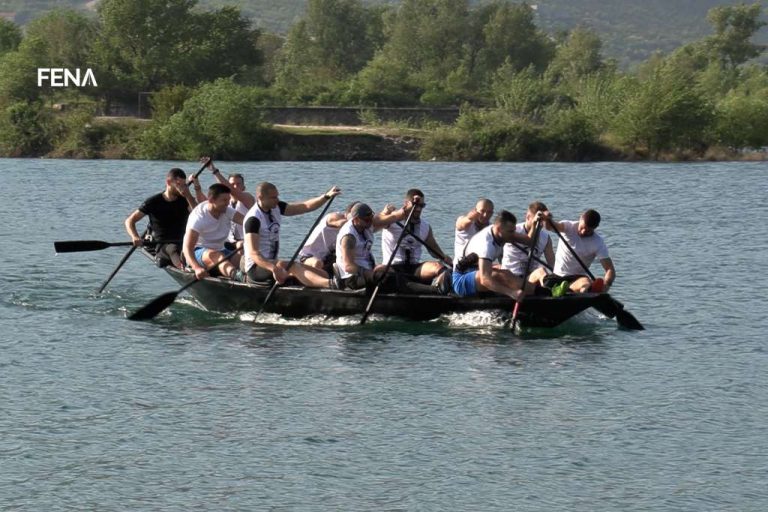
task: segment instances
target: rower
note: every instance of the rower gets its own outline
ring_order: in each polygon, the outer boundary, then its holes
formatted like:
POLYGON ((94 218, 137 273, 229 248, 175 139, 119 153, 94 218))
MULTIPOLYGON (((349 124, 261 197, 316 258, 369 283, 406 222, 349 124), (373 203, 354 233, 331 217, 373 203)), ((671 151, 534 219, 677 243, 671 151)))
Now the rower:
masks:
MULTIPOLYGON (((383 261, 388 262, 401 235, 404 227, 402 223, 413 210, 408 228, 408 233, 401 241, 392 261, 392 269, 422 283, 432 283, 436 286, 443 283, 434 280, 446 271, 446 266, 450 268, 453 263, 451 258, 443 252, 436 240, 430 225, 422 216, 422 212, 426 205, 423 192, 416 188, 407 190, 402 208, 386 216, 379 216, 383 222, 382 241, 382 254, 383 261), (422 242, 429 246, 429 252, 441 259, 421 262, 422 242)), ((448 283, 447 276, 442 276, 447 294, 448 283)))
POLYGON ((457 218, 455 225, 454 260, 458 259, 462 254, 465 246, 475 233, 488 226, 494 212, 494 205, 492 201, 482 197, 476 204, 474 208, 466 214, 457 218))
POLYGON ((493 267, 493 262, 502 255, 504 244, 514 242, 525 244, 531 243, 529 236, 516 233, 516 219, 514 215, 503 209, 495 218, 493 224, 482 229, 473 236, 463 249, 462 257, 457 260, 454 266, 453 277, 453 291, 460 296, 475 296, 478 292, 491 291, 501 294, 507 295, 517 301, 521 301, 523 297, 522 288, 523 282, 521 278, 515 276, 507 270, 493 267))
MULTIPOLYGON (((209 159, 208 167, 218 182, 229 187, 232 198, 230 205, 239 213, 244 217, 255 202, 255 197, 246 190, 243 174, 238 173, 232 173, 225 179, 219 170, 213 163, 212 159, 209 159)), ((227 241, 237 247, 242 246, 244 237, 243 224, 233 223, 227 241)))
MULTIPOLYGON (((540 230, 531 262, 530 272, 528 276, 528 282, 534 285, 538 284, 544 287, 544 279, 547 275, 547 268, 539 261, 544 257, 549 269, 553 268, 555 258, 552 243, 548 233, 540 230)), ((529 259, 529 247, 516 243, 508 243, 504 245, 501 267, 518 277, 523 278, 529 259)), ((518 223, 515 232, 533 237, 537 213, 549 211, 544 203, 537 201, 531 203, 526 211, 524 222, 518 223)))
POLYGON ((376 266, 374 258, 371 251, 374 240, 373 228, 374 222, 374 212, 366 203, 358 202, 351 209, 348 220, 339 231, 336 244, 336 261, 335 265, 341 284, 340 288, 359 289, 374 285, 376 281, 385 269, 385 265, 376 266))
POLYGON ((304 264, 310 266, 326 271, 329 275, 333 272, 333 264, 336 258, 336 242, 338 233, 341 227, 347 222, 349 214, 352 208, 358 201, 349 204, 344 211, 333 212, 325 215, 309 236, 305 244, 302 248, 299 254, 299 261, 304 264))
POLYGON ((287 269, 287 262, 278 259, 280 231, 282 216, 292 216, 304 214, 315 210, 342 191, 335 186, 323 195, 300 202, 288 203, 280 200, 277 187, 273 183, 263 182, 257 186, 256 202, 249 210, 243 223, 245 233, 244 244, 245 254, 243 267, 249 282, 261 283, 274 282, 284 284, 288 276, 294 276, 303 286, 327 289, 330 285, 328 272, 296 261, 287 269))
MULTIPOLYGON (((136 222, 149 215, 149 224, 151 228, 152 238, 159 243, 156 247, 155 260, 158 266, 164 267, 170 264, 180 269, 184 267, 181 252, 181 240, 183 239, 189 212, 197 206, 197 200, 189 191, 185 172, 179 168, 173 168, 168 171, 165 180, 165 190, 148 198, 134 211, 126 218, 124 225, 135 247, 141 246, 144 242, 137 232, 136 222)), ((192 178, 196 189, 200 187, 198 179, 192 178)))
POLYGON ((604 269, 604 276, 593 284, 586 270, 561 240, 558 244, 555 256, 554 273, 558 281, 570 282, 569 289, 574 292, 582 294, 591 290, 598 292, 607 292, 616 277, 615 268, 603 238, 595 231, 601 220, 600 214, 595 209, 588 209, 581 214, 578 221, 570 221, 566 220, 555 222, 549 212, 545 213, 546 226, 551 230, 555 227, 575 252, 587 268, 597 259, 604 269))
POLYGON ((229 187, 220 183, 215 183, 209 186, 207 200, 199 204, 191 211, 187 222, 183 245, 184 256, 198 279, 208 276, 207 268, 215 267, 211 275, 218 275, 241 281, 245 279, 238 267, 240 253, 234 254, 233 250, 225 247, 225 243, 230 231, 232 222, 242 222, 243 216, 230 206, 231 197, 229 187))

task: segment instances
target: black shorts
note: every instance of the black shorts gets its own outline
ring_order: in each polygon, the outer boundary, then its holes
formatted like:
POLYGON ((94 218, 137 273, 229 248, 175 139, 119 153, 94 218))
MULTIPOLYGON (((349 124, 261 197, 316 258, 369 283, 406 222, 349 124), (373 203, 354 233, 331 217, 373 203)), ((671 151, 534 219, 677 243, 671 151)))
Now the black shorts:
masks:
POLYGON ((274 283, 274 277, 272 272, 268 270, 258 266, 254 264, 245 272, 249 282, 254 283, 274 283))
POLYGON ((416 272, 421 265, 420 263, 399 263, 397 264, 393 264, 391 267, 392 270, 409 275, 415 275, 416 272))

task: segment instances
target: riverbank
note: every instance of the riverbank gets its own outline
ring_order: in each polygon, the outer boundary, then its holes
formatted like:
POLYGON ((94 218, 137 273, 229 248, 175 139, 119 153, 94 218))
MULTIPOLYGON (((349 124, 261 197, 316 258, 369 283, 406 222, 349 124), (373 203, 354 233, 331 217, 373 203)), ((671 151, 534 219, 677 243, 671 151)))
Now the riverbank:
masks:
MULTIPOLYGON (((535 147, 537 142, 518 137, 513 152, 501 153, 496 146, 504 147, 496 141, 489 149, 484 146, 487 141, 454 138, 445 124, 434 128, 413 128, 392 123, 385 125, 345 125, 335 126, 275 124, 266 129, 258 142, 259 149, 252 152, 249 160, 278 161, 410 161, 428 160, 449 161, 535 161, 588 162, 605 161, 628 162, 656 161, 664 162, 731 161, 768 161, 768 153, 765 149, 737 151, 717 146, 700 151, 669 151, 651 155, 646 151, 621 149, 608 142, 589 145, 577 152, 569 151, 568 145, 549 142, 541 147, 535 147)), ((151 120, 126 117, 96 117, 79 126, 65 125, 51 147, 35 152, 4 151, 2 156, 14 157, 84 159, 144 159, 139 141, 151 125, 151 120)), ((227 155, 218 155, 218 160, 228 160, 227 155)))

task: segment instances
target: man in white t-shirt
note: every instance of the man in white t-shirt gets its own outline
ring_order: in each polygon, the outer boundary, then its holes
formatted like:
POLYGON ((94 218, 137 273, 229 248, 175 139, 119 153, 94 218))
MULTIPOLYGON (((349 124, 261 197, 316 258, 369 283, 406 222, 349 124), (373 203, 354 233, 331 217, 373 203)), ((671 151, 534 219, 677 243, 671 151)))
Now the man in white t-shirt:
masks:
POLYGON ((523 282, 521 278, 515 276, 507 270, 493 267, 493 263, 502 255, 504 244, 514 242, 525 244, 530 243, 528 236, 516 233, 516 216, 503 209, 496 217, 493 224, 481 230, 473 236, 464 248, 461 257, 457 257, 453 273, 453 291, 460 296, 474 296, 479 292, 490 291, 509 296, 518 301, 522 300, 523 296, 522 288, 523 282))
MULTIPOLYGON (((256 200, 253 195, 246 191, 243 174, 237 173, 232 173, 225 179, 219 170, 211 161, 208 166, 211 170, 216 180, 220 183, 229 187, 231 196, 230 205, 239 213, 245 216, 256 200)), ((241 248, 244 238, 243 224, 233 222, 231 226, 231 230, 227 241, 236 246, 241 248)))
POLYGON ((209 186, 207 200, 199 204, 190 212, 187 222, 183 243, 183 250, 186 260, 194 272, 197 279, 201 279, 207 275, 206 269, 216 265, 217 272, 224 276, 240 281, 244 280, 242 274, 238 269, 240 254, 231 254, 235 251, 225 248, 225 243, 230 232, 232 221, 242 223, 243 215, 237 212, 230 205, 231 197, 229 187, 220 183, 215 183, 209 186))
MULTIPOLYGON (((587 268, 597 259, 601 264, 605 272, 603 279, 603 291, 607 292, 616 277, 614 265, 609 255, 608 249, 603 239, 595 230, 599 226, 601 219, 600 214, 592 208, 584 212, 577 221, 562 221, 556 222, 552 220, 548 211, 545 215, 550 230, 554 225, 587 268)), ((555 275, 570 283, 570 290, 577 293, 583 293, 590 290, 592 283, 585 269, 560 239, 556 252, 554 270, 555 275)))
POLYGON ((461 257, 464 247, 475 233, 488 226, 493 215, 494 211, 494 205, 492 201, 485 198, 481 198, 477 202, 473 210, 457 218, 455 225, 454 261, 461 257))
MULTIPOLYGON (((443 265, 452 266, 452 259, 443 252, 435 238, 431 226, 422 216, 422 212, 426 205, 423 192, 416 188, 407 190, 402 208, 389 215, 378 215, 383 227, 382 236, 382 262, 386 264, 394 254, 391 268, 396 272, 400 272, 421 283, 429 283, 446 270, 443 265), (422 250, 423 246, 421 241, 425 242, 431 254, 441 260, 421 261, 422 250), (395 253, 395 247, 405 227, 403 223, 409 215, 413 211, 407 233, 402 239, 395 253)), ((441 279, 447 279, 446 275, 441 279)), ((445 281, 446 287, 449 281, 445 281)))
MULTIPOLYGON (((550 236, 545 231, 540 230, 529 269, 528 282, 543 285, 543 280, 547 274, 547 268, 539 260, 543 259, 551 270, 554 266, 555 256, 550 236)), ((506 269, 519 277, 523 277, 525 270, 528 266, 530 246, 515 242, 505 244, 502 259, 502 268, 506 269)), ((544 212, 548 211, 545 204, 535 200, 529 206, 525 214, 525 221, 517 224, 517 232, 532 237, 534 233, 536 216, 538 212, 544 212)))

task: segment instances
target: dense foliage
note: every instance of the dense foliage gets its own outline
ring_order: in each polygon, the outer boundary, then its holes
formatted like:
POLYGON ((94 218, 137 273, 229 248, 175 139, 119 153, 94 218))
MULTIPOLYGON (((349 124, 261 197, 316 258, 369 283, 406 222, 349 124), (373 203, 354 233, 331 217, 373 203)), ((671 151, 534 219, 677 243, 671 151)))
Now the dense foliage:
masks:
POLYGON ((468 0, 406 0, 390 6, 354 0, 308 0, 305 15, 297 19, 284 38, 254 29, 244 13, 230 6, 205 12, 192 0, 100 0, 95 17, 70 9, 54 10, 29 22, 24 32, 8 21, 0 22, 0 153, 7 155, 41 155, 97 156, 104 153, 167 159, 211 153, 223 158, 257 158, 274 143, 259 111, 264 105, 319 105, 435 107, 461 105, 462 113, 456 124, 430 129, 421 150, 424 158, 495 160, 702 157, 714 147, 729 152, 768 146, 768 72, 755 60, 765 49, 753 39, 764 24, 760 4, 715 7, 706 15, 713 32, 666 54, 656 53, 631 72, 622 71, 615 60, 604 58, 604 41, 585 26, 551 34, 543 30, 536 10, 528 4, 497 0, 477 4, 468 0), (37 87, 36 69, 53 65, 66 68, 94 68, 99 87, 67 88, 37 87), (148 96, 153 121, 126 127, 92 120, 95 114, 112 105, 131 105, 148 96), (52 111, 53 104, 64 104, 64 110, 52 111))

